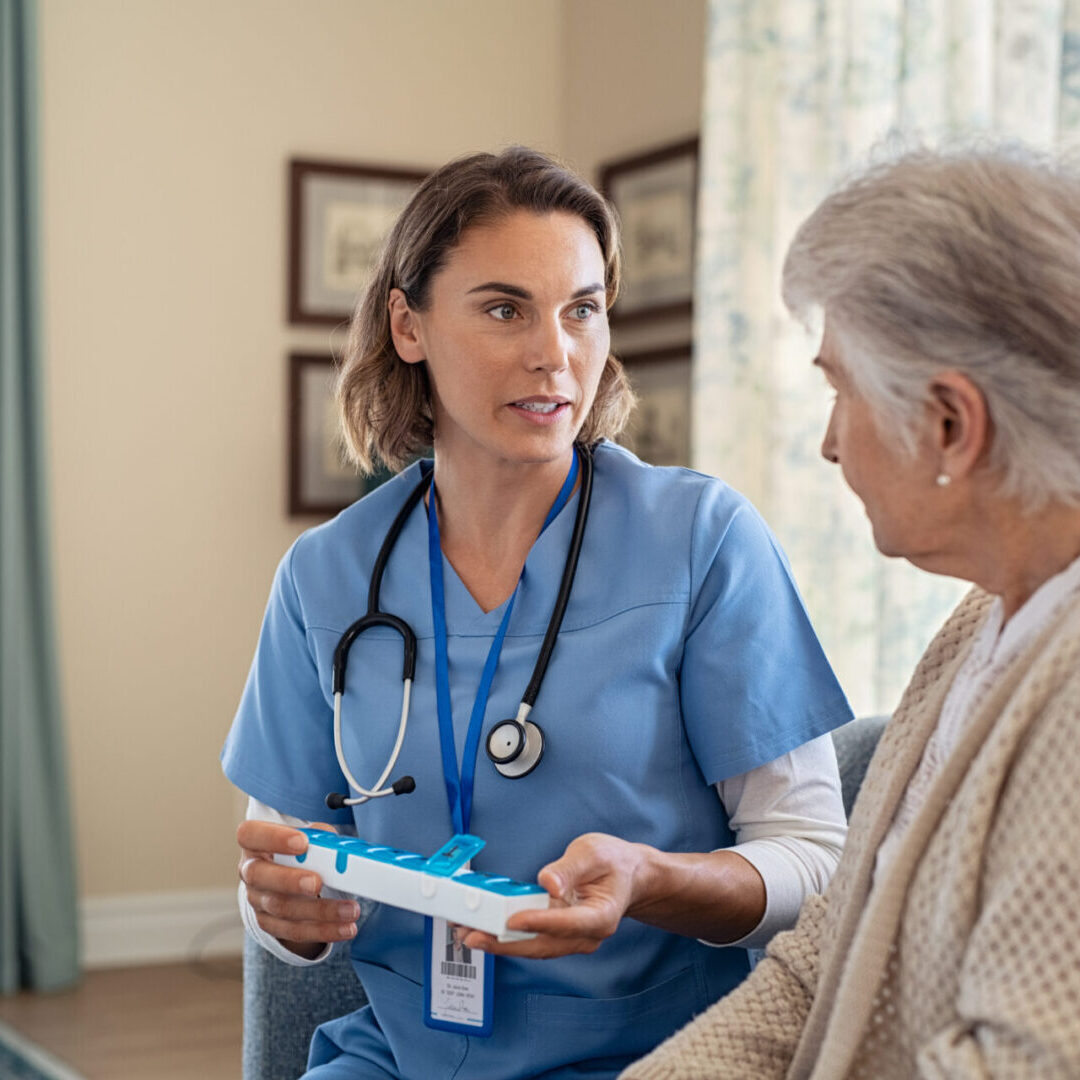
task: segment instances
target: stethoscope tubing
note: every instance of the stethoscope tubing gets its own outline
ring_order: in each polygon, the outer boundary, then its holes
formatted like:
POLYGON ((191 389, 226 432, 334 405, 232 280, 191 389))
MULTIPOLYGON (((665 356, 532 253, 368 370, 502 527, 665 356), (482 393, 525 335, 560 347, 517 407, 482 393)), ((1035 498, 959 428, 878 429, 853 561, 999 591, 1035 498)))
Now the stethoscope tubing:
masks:
POLYGON ((554 609, 529 683, 521 701, 530 710, 534 705, 558 637, 576 573, 591 500, 593 477, 593 465, 591 447, 580 446, 581 456, 583 464, 578 506, 567 556, 554 609))
POLYGON ((391 788, 383 788, 396 763, 402 747, 406 729, 413 681, 411 677, 403 680, 402 708, 396 740, 387 764, 372 789, 367 789, 357 781, 349 769, 343 748, 341 733, 341 713, 342 691, 334 692, 334 735, 335 751, 344 776, 353 789, 360 792, 361 798, 346 798, 341 805, 359 805, 371 799, 397 793, 391 788))
POLYGON ((369 587, 367 613, 347 628, 339 640, 333 659, 333 693, 344 693, 345 674, 349 650, 357 637, 368 628, 378 625, 384 625, 398 632, 403 640, 403 680, 412 680, 415 675, 416 651, 416 637, 408 623, 396 616, 379 611, 381 583, 386 564, 406 521, 432 483, 433 472, 426 472, 400 509, 390 527, 377 555, 369 587))
MULTIPOLYGON (((353 789, 360 793, 359 797, 333 796, 335 808, 358 805, 371 799, 398 793, 394 787, 383 788, 400 754, 407 725, 412 683, 415 676, 417 646, 415 633, 406 621, 397 616, 379 610, 381 584, 386 565, 406 521, 433 483, 434 469, 422 467, 422 476, 394 518, 377 555, 369 585, 367 612, 346 629, 335 648, 332 671, 334 706, 333 732, 336 756, 343 775, 353 789), (348 655, 356 639, 365 631, 376 626, 384 626, 397 632, 403 640, 403 697, 396 741, 386 766, 373 788, 369 789, 358 783, 347 766, 342 741, 341 709, 348 655)), ((535 703, 561 628, 577 568, 591 501, 593 478, 592 447, 574 444, 583 465, 578 505, 566 560, 555 603, 530 681, 522 698, 516 721, 522 725, 535 703)))

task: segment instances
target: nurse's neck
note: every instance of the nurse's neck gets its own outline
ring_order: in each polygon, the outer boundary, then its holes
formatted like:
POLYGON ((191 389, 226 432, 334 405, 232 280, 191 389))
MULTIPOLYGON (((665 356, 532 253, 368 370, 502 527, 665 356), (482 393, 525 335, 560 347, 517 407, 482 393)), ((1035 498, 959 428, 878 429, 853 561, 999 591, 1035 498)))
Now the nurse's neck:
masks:
POLYGON ((442 551, 481 609, 488 612, 501 605, 513 592, 526 559, 565 480, 572 461, 572 451, 555 461, 524 463, 495 459, 486 453, 471 453, 455 448, 451 454, 435 446, 435 481, 442 551))

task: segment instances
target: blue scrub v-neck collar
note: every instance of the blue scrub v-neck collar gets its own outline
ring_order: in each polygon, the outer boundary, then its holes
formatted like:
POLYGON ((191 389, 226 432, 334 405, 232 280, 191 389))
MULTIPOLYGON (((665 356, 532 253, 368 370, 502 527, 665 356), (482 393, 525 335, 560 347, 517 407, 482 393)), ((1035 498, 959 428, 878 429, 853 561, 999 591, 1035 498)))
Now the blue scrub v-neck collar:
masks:
MULTIPOLYGON (((432 496, 427 507, 429 551, 429 573, 433 622, 435 630, 435 665, 438 721, 443 768, 449 806, 455 830, 459 834, 469 832, 477 753, 493 684, 509 623, 525 572, 523 568, 507 603, 487 655, 471 711, 460 768, 458 764, 449 670, 448 629, 445 590, 445 569, 447 562, 441 547, 437 502, 432 496)), ((569 500, 579 473, 579 459, 575 448, 571 465, 553 504, 548 511, 539 534, 543 535, 569 500)))
MULTIPOLYGON (((498 629, 510 597, 490 611, 484 612, 444 553, 442 559, 447 624, 450 636, 493 636, 498 629)), ((540 560, 547 562, 549 554, 554 558, 561 575, 580 491, 580 483, 549 525, 535 540, 526 558, 517 604, 522 607, 523 593, 529 588, 530 570, 540 560)), ((409 524, 408 546, 411 558, 416 557, 422 566, 427 562, 427 511, 422 501, 409 524)), ((545 625, 550 611, 544 613, 545 625)), ((559 579, 557 575, 554 580, 556 589, 559 579)), ((419 465, 417 465, 417 481, 419 477, 419 465)))

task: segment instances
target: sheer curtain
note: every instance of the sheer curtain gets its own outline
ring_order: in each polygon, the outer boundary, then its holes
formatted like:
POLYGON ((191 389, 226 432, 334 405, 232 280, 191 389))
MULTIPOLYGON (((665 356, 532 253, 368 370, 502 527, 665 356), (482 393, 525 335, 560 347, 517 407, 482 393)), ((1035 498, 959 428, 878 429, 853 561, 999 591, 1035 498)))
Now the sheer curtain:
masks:
POLYGON ((36 68, 33 0, 0 0, 0 993, 26 988, 51 990, 70 982, 77 974, 76 907, 71 838, 52 627, 43 453, 38 278, 35 82, 36 68))
POLYGON ((754 500, 787 551, 820 636, 857 713, 890 711, 928 640, 967 586, 877 555, 860 504, 818 454, 830 403, 824 380, 810 365, 818 341, 789 318, 778 296, 784 250, 798 225, 847 168, 889 137, 917 135, 931 141, 959 133, 988 132, 1047 146, 1076 143, 1080 134, 1080 0, 709 0, 694 361, 694 461, 697 466, 721 476, 754 500))

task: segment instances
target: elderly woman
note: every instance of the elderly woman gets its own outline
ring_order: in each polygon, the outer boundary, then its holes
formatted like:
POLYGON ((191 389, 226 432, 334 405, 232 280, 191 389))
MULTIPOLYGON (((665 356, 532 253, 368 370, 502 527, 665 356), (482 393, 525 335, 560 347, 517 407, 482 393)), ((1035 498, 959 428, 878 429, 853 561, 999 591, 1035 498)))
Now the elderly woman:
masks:
POLYGON ((817 363, 837 391, 822 450, 864 503, 878 549, 935 573, 965 578, 975 585, 927 650, 880 744, 854 811, 847 846, 829 890, 806 904, 795 930, 777 937, 750 980, 623 1075, 639 1080, 686 1078, 997 1077, 1080 1077, 1080 513, 1080 175, 1012 149, 950 155, 918 152, 871 170, 826 199, 802 227, 787 257, 784 299, 793 310, 822 309, 826 328, 817 363))

